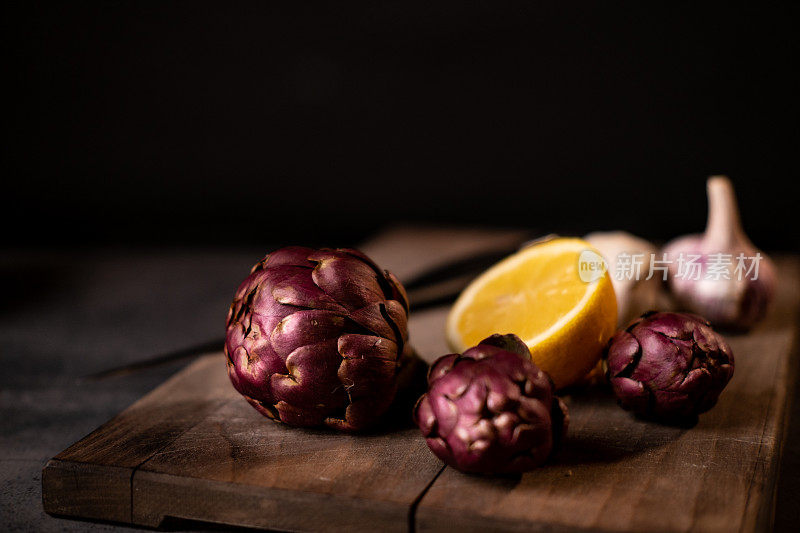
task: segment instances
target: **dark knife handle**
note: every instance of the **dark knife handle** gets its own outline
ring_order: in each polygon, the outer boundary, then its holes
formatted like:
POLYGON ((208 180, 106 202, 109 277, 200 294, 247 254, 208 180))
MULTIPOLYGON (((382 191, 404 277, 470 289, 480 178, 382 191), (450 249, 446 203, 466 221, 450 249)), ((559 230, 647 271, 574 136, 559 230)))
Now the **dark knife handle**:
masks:
MULTIPOLYGON (((480 252, 435 266, 415 276, 403 283, 407 291, 412 312, 452 303, 469 283, 482 272, 505 257, 517 251, 520 245, 480 252)), ((218 338, 178 350, 158 355, 150 358, 125 365, 114 367, 86 376, 90 379, 99 379, 127 374, 139 370, 193 357, 221 349, 225 341, 225 338, 218 338)))
POLYGON ((468 276, 476 277, 480 273, 507 256, 513 253, 518 249, 519 245, 488 251, 484 251, 435 266, 403 282, 404 287, 410 292, 418 288, 422 288, 461 277, 468 276))

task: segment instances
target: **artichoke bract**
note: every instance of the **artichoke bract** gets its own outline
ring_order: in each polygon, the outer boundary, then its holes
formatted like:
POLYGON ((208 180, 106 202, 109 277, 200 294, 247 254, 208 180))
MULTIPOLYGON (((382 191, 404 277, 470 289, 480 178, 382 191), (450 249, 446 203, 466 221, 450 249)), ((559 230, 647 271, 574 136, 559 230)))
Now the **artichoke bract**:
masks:
POLYGON ((514 335, 493 335, 462 354, 449 354, 440 358, 430 367, 428 392, 419 399, 414 411, 414 418, 434 454, 448 464, 465 472, 489 474, 522 472, 530 470, 544 462, 566 433, 568 418, 566 406, 554 394, 554 387, 549 377, 530 360, 530 353, 523 341, 514 335))
POLYGON ((607 352, 607 375, 616 397, 623 408, 641 415, 670 419, 692 418, 712 408, 734 373, 734 355, 724 338, 713 330, 708 321, 696 315, 685 313, 647 312, 612 337, 607 352))
POLYGON ((397 379, 401 358, 410 353, 407 330, 408 300, 402 285, 392 274, 381 269, 361 252, 351 249, 314 249, 302 247, 287 247, 271 253, 253 267, 251 273, 238 288, 228 314, 225 349, 229 376, 234 387, 264 416, 294 426, 324 426, 347 431, 363 429, 376 421, 390 407, 397 390, 397 379))

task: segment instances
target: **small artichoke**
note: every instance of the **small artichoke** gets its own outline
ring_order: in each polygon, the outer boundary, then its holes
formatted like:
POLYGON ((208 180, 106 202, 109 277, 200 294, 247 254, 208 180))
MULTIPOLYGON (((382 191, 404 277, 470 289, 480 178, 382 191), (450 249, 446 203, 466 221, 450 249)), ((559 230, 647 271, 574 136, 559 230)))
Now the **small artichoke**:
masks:
POLYGON ((264 416, 295 426, 326 426, 341 430, 360 430, 375 422, 390 406, 397 390, 397 379, 401 358, 410 353, 407 330, 408 300, 402 285, 392 274, 381 269, 365 255, 354 249, 315 249, 300 247, 287 247, 271 253, 256 265, 238 289, 228 314, 225 349, 229 377, 234 387, 264 416))
POLYGON ((734 359, 732 351, 724 338, 713 330, 708 321, 696 315, 670 312, 647 312, 611 338, 607 352, 607 374, 617 399, 623 408, 641 415, 670 419, 692 418, 712 408, 734 373, 734 359))
POLYGON ((527 346, 516 335, 493 335, 462 354, 450 354, 439 358, 429 370, 429 391, 418 400, 413 416, 433 453, 448 464, 463 471, 475 473, 512 473, 528 471, 543 463, 566 432, 568 422, 567 407, 554 394, 554 387, 548 375, 531 362, 527 346))

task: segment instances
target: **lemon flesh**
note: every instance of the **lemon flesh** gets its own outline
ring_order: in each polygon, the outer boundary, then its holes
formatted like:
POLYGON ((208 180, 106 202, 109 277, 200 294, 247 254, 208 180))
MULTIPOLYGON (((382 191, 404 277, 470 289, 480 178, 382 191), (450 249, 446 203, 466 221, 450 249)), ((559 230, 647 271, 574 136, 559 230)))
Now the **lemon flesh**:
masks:
POLYGON ((519 336, 530 349, 533 361, 550 375, 558 388, 576 383, 596 365, 608 340, 614 332, 617 318, 616 300, 608 271, 589 283, 580 280, 578 259, 585 250, 597 251, 589 244, 579 239, 560 238, 531 246, 505 259, 485 272, 464 290, 450 311, 447 322, 447 339, 452 348, 460 352, 474 345, 494 333, 513 333, 519 336))

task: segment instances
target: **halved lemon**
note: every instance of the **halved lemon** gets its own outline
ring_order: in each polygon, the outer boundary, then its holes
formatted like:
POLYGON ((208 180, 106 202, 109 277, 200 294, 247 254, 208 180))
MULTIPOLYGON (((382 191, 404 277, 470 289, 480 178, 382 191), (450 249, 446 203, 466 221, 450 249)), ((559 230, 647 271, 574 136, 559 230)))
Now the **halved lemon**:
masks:
POLYGON ((598 362, 606 344, 615 331, 617 316, 616 296, 605 264, 599 271, 590 258, 603 262, 599 252, 583 240, 571 238, 557 238, 527 247, 496 264, 482 274, 463 291, 449 313, 447 324, 447 339, 452 349, 461 352, 495 333, 515 333, 529 346, 533 361, 551 376, 558 389, 579 382, 598 362))

